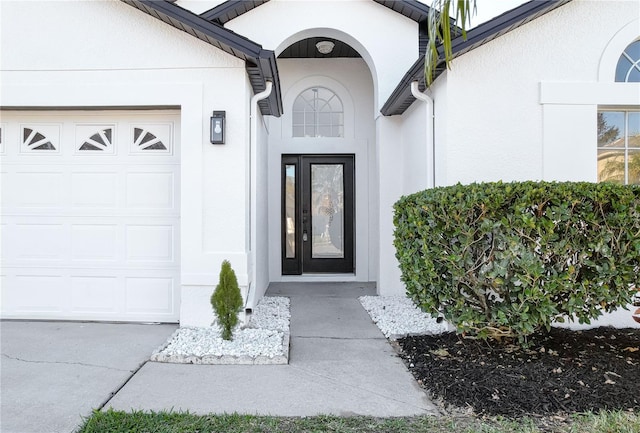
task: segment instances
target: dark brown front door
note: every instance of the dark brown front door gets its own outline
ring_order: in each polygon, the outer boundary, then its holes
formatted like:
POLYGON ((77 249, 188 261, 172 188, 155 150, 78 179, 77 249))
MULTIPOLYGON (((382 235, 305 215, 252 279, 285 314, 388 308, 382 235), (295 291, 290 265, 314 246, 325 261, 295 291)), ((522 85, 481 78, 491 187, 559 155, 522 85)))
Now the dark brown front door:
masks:
POLYGON ((282 160, 282 269, 283 275, 293 275, 307 273, 354 273, 353 251, 354 241, 354 155, 283 155, 282 160))

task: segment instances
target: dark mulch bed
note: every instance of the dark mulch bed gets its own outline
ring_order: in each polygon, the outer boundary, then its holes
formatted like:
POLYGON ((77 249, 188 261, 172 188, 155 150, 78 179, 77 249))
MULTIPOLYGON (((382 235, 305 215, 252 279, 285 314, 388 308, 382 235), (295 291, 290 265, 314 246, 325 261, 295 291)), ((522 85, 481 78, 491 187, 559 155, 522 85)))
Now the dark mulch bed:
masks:
POLYGON ((598 328, 586 331, 572 331, 554 328, 549 334, 531 338, 532 344, 527 350, 505 343, 490 343, 460 337, 453 333, 431 336, 409 337, 399 340, 403 358, 416 379, 438 400, 448 407, 471 408, 478 415, 501 415, 507 417, 560 415, 604 409, 640 410, 640 329, 598 328))

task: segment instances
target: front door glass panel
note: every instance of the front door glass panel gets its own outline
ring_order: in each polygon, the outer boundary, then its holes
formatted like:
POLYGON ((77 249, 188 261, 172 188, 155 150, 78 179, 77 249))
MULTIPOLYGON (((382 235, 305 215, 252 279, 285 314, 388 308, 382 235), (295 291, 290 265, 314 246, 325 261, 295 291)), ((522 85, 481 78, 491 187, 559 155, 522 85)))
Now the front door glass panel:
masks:
POLYGON ((344 258, 343 234, 344 230, 344 206, 343 202, 344 192, 344 170, 342 164, 311 164, 312 246, 311 244, 312 258, 344 258))
POLYGON ((285 221, 285 258, 296 258, 296 209, 295 205, 296 201, 296 165, 292 164, 286 164, 285 167, 285 221))

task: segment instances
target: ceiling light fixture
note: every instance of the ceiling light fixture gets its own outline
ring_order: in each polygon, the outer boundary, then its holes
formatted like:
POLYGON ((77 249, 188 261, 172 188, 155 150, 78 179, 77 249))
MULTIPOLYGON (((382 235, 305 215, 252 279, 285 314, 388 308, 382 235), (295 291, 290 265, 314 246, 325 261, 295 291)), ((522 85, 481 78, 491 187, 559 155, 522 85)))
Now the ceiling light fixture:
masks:
POLYGON ((324 40, 317 43, 316 46, 317 50, 322 54, 328 54, 332 52, 335 45, 333 42, 324 40))

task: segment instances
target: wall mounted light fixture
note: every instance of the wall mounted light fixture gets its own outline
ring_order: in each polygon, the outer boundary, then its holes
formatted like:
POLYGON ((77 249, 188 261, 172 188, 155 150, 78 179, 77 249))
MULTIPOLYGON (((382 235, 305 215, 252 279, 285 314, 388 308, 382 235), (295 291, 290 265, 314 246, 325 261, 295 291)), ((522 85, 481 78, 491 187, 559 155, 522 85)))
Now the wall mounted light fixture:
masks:
POLYGON ((213 111, 210 121, 210 142, 213 144, 225 144, 225 121, 226 111, 213 111))

